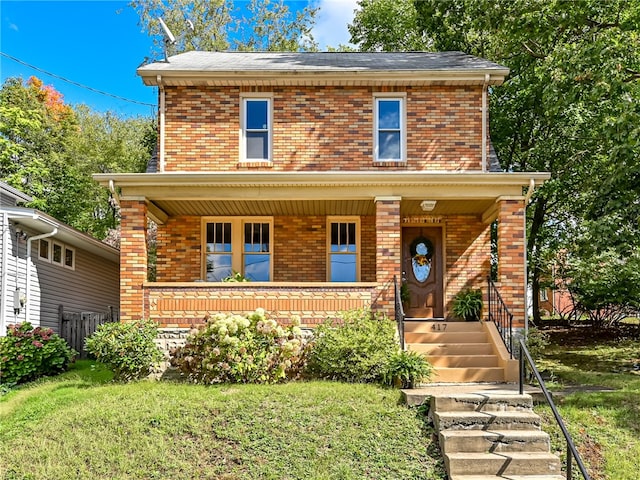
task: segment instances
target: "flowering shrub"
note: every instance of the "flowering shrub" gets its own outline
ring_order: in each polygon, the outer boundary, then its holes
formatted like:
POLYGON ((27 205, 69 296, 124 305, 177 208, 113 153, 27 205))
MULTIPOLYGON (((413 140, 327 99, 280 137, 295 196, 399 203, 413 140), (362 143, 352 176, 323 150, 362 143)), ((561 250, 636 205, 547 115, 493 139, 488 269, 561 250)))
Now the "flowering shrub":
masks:
POLYGON ((154 341, 157 336, 157 325, 150 321, 139 321, 131 323, 106 323, 99 326, 95 333, 85 340, 85 346, 88 352, 114 372, 114 381, 128 381, 143 378, 149 375, 154 365, 160 362, 164 357, 154 341))
POLYGON ((6 337, 0 338, 0 384, 13 384, 32 380, 41 376, 54 375, 65 371, 77 353, 68 346, 65 340, 60 337, 49 328, 33 327, 30 323, 26 322, 16 325, 9 325, 6 337))
POLYGON ((207 384, 225 382, 234 383, 274 383, 298 376, 304 364, 305 346, 297 317, 292 318, 292 326, 284 327, 266 316, 264 310, 260 309, 248 316, 221 314, 217 314, 209 318, 204 326, 190 335, 185 346, 172 351, 171 364, 177 367, 194 382, 207 384))
POLYGON ((310 376, 341 381, 370 383, 383 381, 383 377, 389 358, 397 352, 399 347, 395 339, 396 325, 386 317, 379 317, 366 310, 358 310, 343 313, 343 324, 334 325, 330 320, 316 328, 314 340, 310 348, 307 366, 307 372, 310 376))

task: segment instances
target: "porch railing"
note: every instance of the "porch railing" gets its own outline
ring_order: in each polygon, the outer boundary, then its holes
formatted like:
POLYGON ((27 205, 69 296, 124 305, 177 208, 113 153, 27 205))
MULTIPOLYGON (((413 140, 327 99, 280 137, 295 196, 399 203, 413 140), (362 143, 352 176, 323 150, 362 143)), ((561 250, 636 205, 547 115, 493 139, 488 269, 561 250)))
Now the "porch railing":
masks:
POLYGON ((398 282, 397 277, 398 276, 394 276, 394 286, 395 308, 395 318, 397 325, 399 335, 400 339, 400 346, 403 351, 405 346, 404 341, 404 324, 405 316, 402 304, 401 293, 401 287, 398 282))
POLYGON ((561 430, 565 438, 567 446, 566 463, 566 479, 570 480, 573 479, 573 460, 574 460, 584 480, 591 480, 591 479, 571 437, 560 415, 541 375, 536 367, 533 359, 526 346, 524 339, 519 340, 520 350, 519 387, 519 393, 522 395, 524 391, 524 384, 526 373, 526 368, 528 364, 540 387, 547 403, 550 407, 557 423, 561 430))
POLYGON ((488 319, 495 324, 508 351, 512 360, 514 358, 513 345, 513 315, 509 310, 503 300, 495 284, 489 276, 488 281, 488 319))

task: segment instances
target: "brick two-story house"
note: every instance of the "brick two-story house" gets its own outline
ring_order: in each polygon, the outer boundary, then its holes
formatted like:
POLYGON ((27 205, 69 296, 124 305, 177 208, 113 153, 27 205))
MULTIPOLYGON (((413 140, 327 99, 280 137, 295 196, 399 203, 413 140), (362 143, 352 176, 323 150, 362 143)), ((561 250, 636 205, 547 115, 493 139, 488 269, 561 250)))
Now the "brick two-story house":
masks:
POLYGON ((490 224, 497 219, 499 268, 497 281, 502 297, 521 327, 525 320, 525 195, 548 177, 545 173, 501 173, 489 140, 488 89, 503 82, 509 69, 488 61, 458 52, 434 53, 281 53, 187 52, 137 69, 145 84, 159 88, 159 150, 155 172, 140 174, 99 174, 94 177, 118 195, 122 214, 121 269, 121 319, 126 320, 148 317, 167 327, 185 327, 201 321, 207 313, 221 311, 242 312, 261 307, 280 320, 297 313, 307 325, 316 324, 342 310, 369 306, 393 316, 393 279, 404 278, 411 296, 405 311, 408 317, 448 319, 452 297, 468 285, 485 290, 490 268, 490 224), (149 217, 157 224, 157 280, 147 281, 146 228, 149 217), (220 282, 235 271, 252 280, 247 283, 220 282))

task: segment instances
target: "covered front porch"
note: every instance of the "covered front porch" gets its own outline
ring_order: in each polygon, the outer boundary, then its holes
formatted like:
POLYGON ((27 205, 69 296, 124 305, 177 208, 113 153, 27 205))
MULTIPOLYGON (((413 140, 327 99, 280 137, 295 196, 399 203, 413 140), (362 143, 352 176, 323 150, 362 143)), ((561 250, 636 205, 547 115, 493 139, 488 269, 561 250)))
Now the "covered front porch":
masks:
POLYGON ((407 280, 416 259, 429 264, 413 292, 417 315, 447 320, 453 295, 467 287, 484 289, 491 267, 491 244, 490 225, 497 219, 498 286, 518 325, 524 325, 525 271, 525 194, 547 178, 545 174, 409 172, 260 172, 246 172, 95 175, 98 180, 111 188, 121 205, 121 319, 151 318, 163 326, 182 327, 202 322, 205 315, 220 312, 244 313, 261 307, 282 322, 297 314, 305 325, 314 325, 345 310, 368 307, 392 317, 394 313, 393 277, 407 280), (147 218, 158 225, 156 279, 148 279, 147 218), (252 282, 222 282, 223 275, 238 273, 252 282), (422 245, 427 245, 432 251, 423 255, 422 245))

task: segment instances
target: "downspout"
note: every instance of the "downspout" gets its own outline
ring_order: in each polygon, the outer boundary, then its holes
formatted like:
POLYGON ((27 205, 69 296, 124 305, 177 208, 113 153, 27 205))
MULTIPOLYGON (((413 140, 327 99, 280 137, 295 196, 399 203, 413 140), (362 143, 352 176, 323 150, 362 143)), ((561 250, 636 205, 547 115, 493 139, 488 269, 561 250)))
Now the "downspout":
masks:
POLYGON ((524 198, 524 233, 523 237, 524 245, 524 262, 525 284, 525 307, 524 338, 528 339, 528 331, 529 317, 528 313, 529 309, 528 284, 528 261, 527 248, 526 225, 526 213, 527 207, 535 189, 535 180, 531 178, 527 192, 524 198))
POLYGON ((115 183, 113 179, 109 179, 108 187, 115 201, 117 206, 120 208, 120 198, 115 187, 115 183))
POLYGON ((8 218, 6 213, 2 213, 2 222, 0 226, 2 229, 2 260, 0 266, 2 269, 1 273, 0 288, 0 336, 6 335, 6 326, 5 319, 6 301, 8 266, 7 267, 9 243, 7 236, 9 231, 8 218))
POLYGON ((33 241, 42 239, 50 237, 56 235, 58 231, 58 227, 53 227, 53 230, 50 232, 28 238, 27 241, 27 245, 26 264, 27 268, 26 289, 26 296, 27 302, 25 306, 25 322, 29 322, 30 316, 30 312, 31 304, 30 306, 31 290, 31 247, 33 241))
POLYGON ((164 88, 162 84, 162 79, 161 75, 157 75, 157 81, 159 89, 159 153, 158 166, 159 172, 165 172, 165 92, 164 88))
POLYGON ((487 109, 488 101, 488 87, 490 76, 489 74, 485 74, 484 81, 482 89, 482 110, 481 114, 482 132, 482 144, 481 149, 482 161, 482 171, 483 173, 487 172, 487 147, 488 113, 488 107, 487 109))

